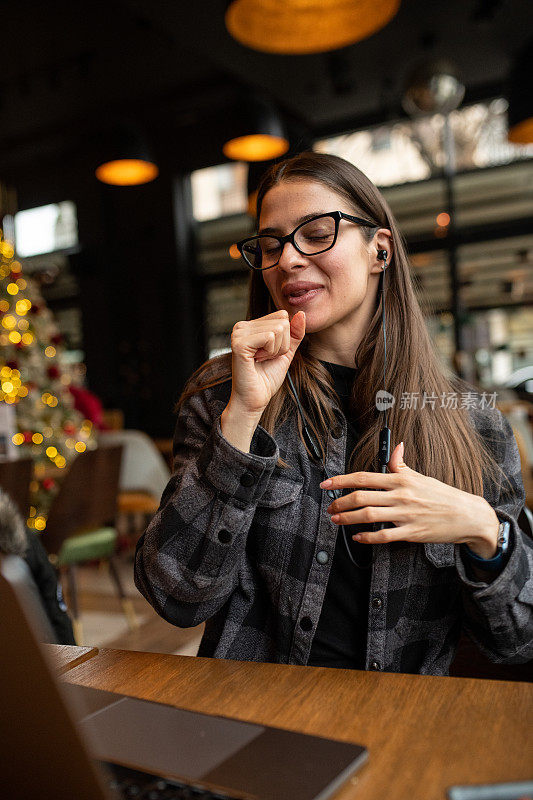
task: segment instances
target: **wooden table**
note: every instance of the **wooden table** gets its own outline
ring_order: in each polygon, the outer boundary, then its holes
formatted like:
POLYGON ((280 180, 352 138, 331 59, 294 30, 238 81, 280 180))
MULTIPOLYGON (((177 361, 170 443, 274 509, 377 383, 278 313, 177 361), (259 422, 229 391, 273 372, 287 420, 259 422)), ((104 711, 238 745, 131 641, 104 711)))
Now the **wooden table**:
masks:
POLYGON ((66 681, 170 704, 176 706, 363 744, 369 749, 369 762, 338 795, 338 800, 442 800, 449 785, 522 780, 533 777, 533 745, 531 733, 533 714, 533 684, 528 683, 356 671, 240 662, 105 649, 64 675, 66 681))
POLYGON ((83 663, 92 657, 98 654, 98 648, 67 645, 48 644, 44 644, 44 649, 57 674, 61 674, 83 663))

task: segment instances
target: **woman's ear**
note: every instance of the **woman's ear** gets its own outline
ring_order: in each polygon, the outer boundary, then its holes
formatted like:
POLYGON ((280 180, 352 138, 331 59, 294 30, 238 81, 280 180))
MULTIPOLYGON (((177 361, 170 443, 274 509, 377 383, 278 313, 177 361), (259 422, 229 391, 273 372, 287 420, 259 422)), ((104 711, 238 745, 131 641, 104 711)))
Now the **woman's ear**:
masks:
POLYGON ((391 231, 381 227, 375 234, 371 243, 370 251, 371 257, 371 273, 381 273, 385 264, 388 266, 392 259, 394 248, 391 231))

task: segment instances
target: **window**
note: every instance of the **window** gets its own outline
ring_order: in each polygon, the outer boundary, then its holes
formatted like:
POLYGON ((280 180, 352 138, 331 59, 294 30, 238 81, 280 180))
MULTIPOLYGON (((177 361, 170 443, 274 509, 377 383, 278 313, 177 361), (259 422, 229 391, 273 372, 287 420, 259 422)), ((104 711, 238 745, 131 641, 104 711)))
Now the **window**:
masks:
POLYGON ((240 162, 223 164, 195 171, 191 175, 193 215, 196 220, 200 222, 247 211, 247 181, 248 169, 246 164, 240 162))
MULTIPOLYGON (((471 354, 475 370, 476 382, 485 387, 503 383, 516 371, 533 363, 533 340, 531 333, 533 326, 533 234, 525 234, 520 236, 460 245, 457 251, 461 303, 463 307, 462 330, 464 349, 471 354)), ((446 250, 416 253, 411 258, 416 289, 431 337, 447 367, 453 368, 454 331, 446 250)))
MULTIPOLYGON (((414 120, 406 119, 367 130, 350 133, 315 142, 315 150, 340 156, 355 164, 378 186, 389 186, 426 179, 439 174, 444 166, 443 133, 445 118, 441 113, 414 120)), ((521 146, 507 142, 507 103, 502 97, 491 101, 458 109, 450 114, 450 122, 455 145, 455 169, 460 171, 506 164, 519 160, 533 157, 533 145, 521 146)))
POLYGON ((75 203, 64 201, 18 212, 14 218, 14 237, 17 256, 21 259, 24 273, 35 281, 44 300, 52 313, 64 340, 65 350, 64 359, 73 365, 84 360, 82 326, 78 281, 71 265, 72 251, 78 248, 78 223, 75 203))
POLYGON ((18 212, 14 217, 15 231, 15 244, 17 255, 23 258, 72 248, 78 245, 78 229, 75 203, 65 201, 60 203, 47 205, 18 212))
MULTIPOLYGON (((473 170, 456 175, 453 180, 457 227, 464 229, 475 227, 493 226, 507 221, 530 218, 533 208, 533 159, 486 169, 473 170)), ((428 180, 383 188, 382 192, 390 206, 404 235, 411 241, 421 236, 440 238, 446 235, 446 230, 436 230, 439 226, 437 217, 447 210, 446 185, 440 177, 428 180)))
POLYGON ((222 282, 216 281, 210 281, 206 305, 206 319, 207 325, 209 358, 231 350, 230 341, 230 333, 235 323, 246 318, 248 295, 249 275, 247 274, 240 278, 228 279, 222 282))

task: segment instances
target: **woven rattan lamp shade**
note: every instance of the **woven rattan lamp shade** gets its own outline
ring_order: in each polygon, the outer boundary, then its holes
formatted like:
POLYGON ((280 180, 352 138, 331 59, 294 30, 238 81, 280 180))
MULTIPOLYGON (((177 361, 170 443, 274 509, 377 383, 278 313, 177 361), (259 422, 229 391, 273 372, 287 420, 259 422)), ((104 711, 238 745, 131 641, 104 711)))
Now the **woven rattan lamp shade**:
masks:
POLYGON ((281 54, 307 54, 337 49, 354 43, 368 37, 382 28, 395 16, 401 0, 234 0, 227 10, 225 20, 228 31, 240 43, 258 51, 281 54))

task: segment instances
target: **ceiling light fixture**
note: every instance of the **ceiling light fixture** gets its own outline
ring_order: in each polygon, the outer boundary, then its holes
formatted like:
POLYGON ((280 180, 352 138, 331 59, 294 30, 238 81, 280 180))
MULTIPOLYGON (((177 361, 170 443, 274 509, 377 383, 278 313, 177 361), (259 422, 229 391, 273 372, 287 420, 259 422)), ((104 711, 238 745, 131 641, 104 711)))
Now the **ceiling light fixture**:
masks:
POLYGON ((102 163, 96 170, 96 177, 102 182, 111 185, 123 186, 140 185, 144 184, 153 180, 158 176, 159 172, 158 168, 154 163, 139 159, 118 159, 102 163))
POLYGON ((248 162, 265 161, 277 158, 287 152, 289 148, 289 142, 280 118, 273 105, 263 98, 252 97, 244 99, 240 106, 240 126, 239 135, 231 138, 223 145, 223 153, 229 159, 248 162))
POLYGON ((406 82, 402 98, 402 104, 404 109, 410 116, 415 117, 426 114, 448 114, 459 107, 465 94, 465 86, 460 80, 455 66, 445 60, 422 62, 409 75, 406 82))
POLYGON ((97 179, 109 185, 122 186, 128 186, 141 185, 154 180, 159 175, 159 170, 143 138, 137 129, 131 125, 121 123, 102 134, 101 150, 105 155, 100 160, 95 172, 97 179))
POLYGON ((401 0, 233 0, 227 9, 225 20, 227 31, 241 44, 258 51, 279 54, 307 54, 329 51, 353 44, 372 35, 384 27, 396 15, 401 0))

